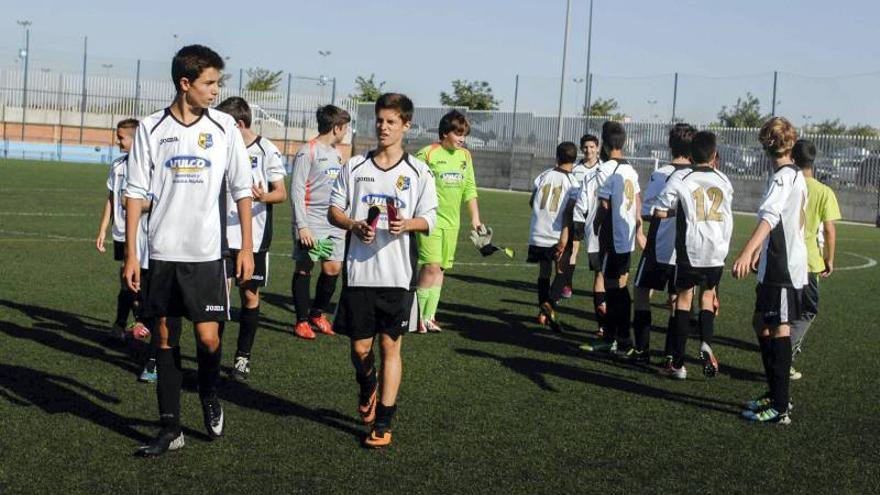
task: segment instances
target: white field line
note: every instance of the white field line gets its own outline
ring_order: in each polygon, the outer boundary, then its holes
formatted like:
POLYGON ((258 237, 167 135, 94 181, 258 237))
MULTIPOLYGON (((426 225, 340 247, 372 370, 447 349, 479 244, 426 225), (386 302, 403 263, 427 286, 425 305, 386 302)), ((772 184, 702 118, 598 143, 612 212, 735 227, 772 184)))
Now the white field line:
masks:
POLYGON ((24 212, 4 211, 0 211, 0 216, 11 216, 34 217, 89 217, 93 216, 92 214, 80 213, 71 213, 49 212, 24 212))

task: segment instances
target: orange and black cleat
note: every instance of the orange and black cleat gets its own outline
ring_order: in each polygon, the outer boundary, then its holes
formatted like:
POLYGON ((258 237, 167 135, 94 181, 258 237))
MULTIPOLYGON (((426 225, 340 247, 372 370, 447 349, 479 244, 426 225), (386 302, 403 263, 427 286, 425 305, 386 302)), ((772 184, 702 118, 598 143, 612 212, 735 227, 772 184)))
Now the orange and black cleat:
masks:
POLYGON ((294 330, 294 334, 299 337, 308 340, 312 340, 316 338, 316 335, 312 329, 309 321, 298 321, 295 325, 294 330))
POLYGON ((336 335, 332 328, 332 325, 323 313, 318 316, 310 317, 309 322, 317 328, 320 333, 330 336, 334 336, 336 335))
POLYGON ((372 429, 368 435, 364 440, 364 447, 376 449, 386 447, 390 445, 392 441, 392 432, 386 428, 381 428, 377 427, 372 429))

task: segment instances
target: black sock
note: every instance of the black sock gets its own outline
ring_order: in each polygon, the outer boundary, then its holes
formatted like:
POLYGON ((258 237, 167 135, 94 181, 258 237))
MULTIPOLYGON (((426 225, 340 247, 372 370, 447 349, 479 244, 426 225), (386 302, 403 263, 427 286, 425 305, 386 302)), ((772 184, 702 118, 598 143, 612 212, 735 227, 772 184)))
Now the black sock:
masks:
POLYGON ((701 310, 699 317, 700 325, 701 341, 711 346, 715 328, 715 315, 714 311, 708 310, 701 310))
POLYGON ((675 312, 675 331, 672 348, 673 364, 674 368, 681 368, 684 364, 684 357, 686 349, 686 344, 690 329, 690 312, 686 310, 677 310, 675 312))
POLYGON ((549 300, 550 286, 550 278, 538 278, 537 284, 538 288, 538 305, 541 305, 549 300))
POLYGON ((635 342, 635 346, 638 351, 647 351, 649 348, 650 338, 650 334, 652 323, 652 315, 650 310, 636 310, 634 313, 633 326, 635 342))
POLYGON ((606 290, 606 312, 603 339, 607 342, 613 342, 617 334, 617 318, 619 302, 619 290, 615 288, 606 290))
POLYGON ((790 337, 780 337, 778 338, 772 338, 770 344, 773 349, 773 358, 772 369, 774 385, 774 392, 772 398, 774 408, 780 413, 788 411, 789 397, 790 371, 792 352, 792 345, 790 337))
POLYGON ((206 398, 216 394, 216 389, 219 376, 222 353, 220 347, 214 352, 210 352, 199 343, 197 346, 198 380, 199 394, 200 398, 206 398))
POLYGON ((551 286, 549 290, 548 299, 551 304, 555 307, 557 303, 561 297, 562 290, 568 283, 568 278, 565 273, 557 273, 554 278, 551 286))
POLYGON ((178 346, 170 349, 158 349, 157 354, 157 371, 158 375, 157 386, 157 397, 161 423, 163 427, 180 428, 180 396, 183 376, 180 361, 180 350, 178 346))
POLYGON ((309 315, 316 317, 321 315, 326 309, 335 291, 338 275, 327 275, 322 272, 319 277, 317 282, 314 301, 309 315))
POLYGON ((304 274, 295 272, 292 281, 291 286, 297 321, 307 321, 311 302, 310 289, 311 274, 304 274))
POLYGON ((596 320, 599 327, 604 329, 606 325, 607 321, 606 315, 601 313, 599 309, 602 304, 606 304, 606 312, 607 310, 607 292, 595 292, 593 297, 594 309, 596 320))
POLYGON ((249 357, 251 352, 259 322, 259 305, 255 308, 242 308, 239 317, 240 329, 237 344, 237 350, 236 355, 249 357))
POLYGON ((618 297, 616 322, 617 328, 617 339, 619 343, 623 343, 627 347, 631 345, 630 333, 632 306, 632 300, 629 291, 627 287, 617 289, 618 297))
POLYGON ((664 347, 664 356, 672 356, 675 338, 676 328, 676 320, 674 315, 669 317, 667 323, 665 340, 664 347))
POLYGON ((115 325, 116 326, 124 328, 127 322, 128 316, 132 306, 132 300, 131 293, 125 289, 120 289, 117 295, 117 303, 115 325))
POLYGON ((386 406, 380 402, 377 405, 376 412, 375 427, 378 428, 389 429, 391 425, 392 420, 397 409, 397 405, 386 406))
POLYGON ((770 337, 759 337, 759 343, 761 354, 762 363, 763 365, 768 386, 770 397, 774 397, 775 384, 773 378, 774 347, 772 345, 770 337))

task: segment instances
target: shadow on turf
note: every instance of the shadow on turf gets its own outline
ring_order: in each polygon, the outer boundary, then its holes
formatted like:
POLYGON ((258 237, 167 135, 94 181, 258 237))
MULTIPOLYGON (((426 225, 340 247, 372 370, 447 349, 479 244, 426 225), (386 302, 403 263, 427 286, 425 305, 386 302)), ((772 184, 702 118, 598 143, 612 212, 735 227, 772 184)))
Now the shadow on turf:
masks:
POLYGON ((492 359, 497 361, 502 365, 527 378, 544 391, 558 392, 555 388, 547 382, 546 377, 553 376, 569 380, 601 386, 645 397, 675 402, 687 405, 729 414, 740 414, 741 405, 688 394, 666 390, 627 380, 618 376, 549 361, 517 357, 505 357, 473 349, 462 349, 458 348, 457 352, 463 355, 483 359, 492 359))
POLYGON ((133 425, 142 426, 155 426, 155 422, 122 416, 104 407, 100 403, 113 405, 121 403, 119 399, 67 377, 19 366, 0 364, 0 394, 13 404, 19 406, 36 406, 47 414, 69 414, 90 422, 141 443, 148 441, 150 437, 133 428, 133 425))
POLYGON ((102 321, 87 316, 6 300, 0 300, 0 306, 21 312, 32 321, 30 328, 7 321, 0 321, 0 332, 14 338, 30 340, 59 351, 91 359, 95 359, 111 364, 131 373, 140 372, 139 368, 127 355, 111 351, 123 349, 109 343, 107 327, 102 321), (69 334, 89 342, 70 339, 64 335, 69 334))

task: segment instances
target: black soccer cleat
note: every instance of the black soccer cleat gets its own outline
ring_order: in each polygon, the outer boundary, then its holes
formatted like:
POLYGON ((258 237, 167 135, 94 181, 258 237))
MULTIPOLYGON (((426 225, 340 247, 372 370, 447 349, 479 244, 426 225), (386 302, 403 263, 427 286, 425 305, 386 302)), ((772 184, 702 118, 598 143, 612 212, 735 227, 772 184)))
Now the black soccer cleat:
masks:
POLYGON ((165 426, 159 433, 156 438, 151 441, 147 444, 143 445, 138 449, 137 454, 144 457, 153 457, 161 455, 169 451, 173 451, 181 449, 185 446, 184 436, 179 427, 170 428, 165 426))
POLYGON ((224 414, 222 405, 216 395, 212 395, 202 399, 202 404, 204 423, 209 435, 214 438, 222 436, 224 431, 224 414))

